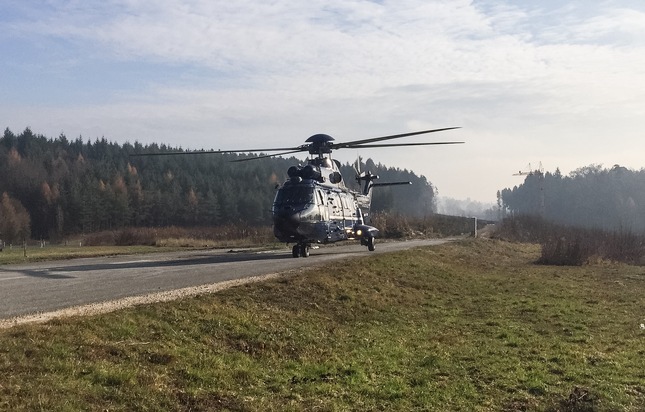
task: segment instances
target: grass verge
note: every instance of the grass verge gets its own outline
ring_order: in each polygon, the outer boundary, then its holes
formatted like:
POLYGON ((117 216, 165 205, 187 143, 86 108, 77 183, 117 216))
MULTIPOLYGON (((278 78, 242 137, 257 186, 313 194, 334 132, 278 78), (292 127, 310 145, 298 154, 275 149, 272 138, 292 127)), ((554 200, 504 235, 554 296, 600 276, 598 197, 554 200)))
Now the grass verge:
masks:
POLYGON ((553 267, 533 265, 540 253, 538 246, 479 240, 411 251, 365 257, 269 281, 170 303, 147 305, 99 316, 55 320, 43 325, 26 325, 0 331, 0 410, 192 410, 262 411, 267 410, 454 410, 637 411, 645 409, 645 332, 638 326, 645 321, 645 273, 642 268, 613 264, 578 267, 553 267))

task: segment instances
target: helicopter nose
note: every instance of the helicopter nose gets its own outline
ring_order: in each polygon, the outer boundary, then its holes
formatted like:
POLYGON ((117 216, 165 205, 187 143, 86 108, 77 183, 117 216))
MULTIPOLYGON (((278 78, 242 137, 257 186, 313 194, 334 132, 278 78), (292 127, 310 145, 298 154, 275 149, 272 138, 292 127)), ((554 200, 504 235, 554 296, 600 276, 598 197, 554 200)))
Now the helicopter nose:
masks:
POLYGON ((281 229, 281 231, 289 233, 295 233, 300 223, 300 212, 292 210, 291 208, 286 208, 284 209, 275 211, 274 216, 274 221, 275 225, 281 229))

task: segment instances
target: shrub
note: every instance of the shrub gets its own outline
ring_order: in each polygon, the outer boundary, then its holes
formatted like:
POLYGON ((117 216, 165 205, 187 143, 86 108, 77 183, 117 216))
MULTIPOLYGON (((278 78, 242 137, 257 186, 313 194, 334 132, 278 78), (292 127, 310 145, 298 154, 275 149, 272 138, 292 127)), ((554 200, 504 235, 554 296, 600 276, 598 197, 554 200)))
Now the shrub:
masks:
POLYGON ((587 262, 589 256, 589 252, 586 246, 584 246, 580 238, 570 239, 563 237, 554 240, 542 243, 541 256, 536 263, 540 264, 566 266, 580 266, 587 262))
POLYGON ((116 245, 120 246, 147 245, 153 246, 165 242, 169 239, 190 239, 202 241, 209 243, 224 242, 238 240, 247 240, 251 243, 263 244, 275 241, 271 228, 267 226, 251 226, 242 223, 211 227, 194 227, 190 228, 173 226, 156 228, 141 227, 135 228, 127 228, 111 231, 105 231, 84 235, 83 244, 90 246, 109 246, 116 245))
MULTIPOLYGON (((473 233, 473 219, 465 217, 434 214, 419 218, 406 217, 402 215, 390 213, 375 213, 367 223, 374 226, 379 230, 382 237, 396 239, 416 237, 443 236, 456 236, 473 233)), ((482 220, 478 220, 478 229, 482 228, 491 222, 482 220)))
POLYGON ((535 243, 542 244, 542 251, 541 256, 537 263, 559 265, 581 265, 587 262, 592 257, 631 264, 640 263, 645 255, 645 236, 623 231, 609 232, 598 229, 585 229, 555 224, 535 216, 517 216, 505 219, 500 223, 496 236, 504 240, 535 243))
POLYGON ((127 228, 118 232, 115 237, 115 244, 118 246, 132 246, 137 245, 154 246, 156 242, 156 230, 149 228, 127 228))

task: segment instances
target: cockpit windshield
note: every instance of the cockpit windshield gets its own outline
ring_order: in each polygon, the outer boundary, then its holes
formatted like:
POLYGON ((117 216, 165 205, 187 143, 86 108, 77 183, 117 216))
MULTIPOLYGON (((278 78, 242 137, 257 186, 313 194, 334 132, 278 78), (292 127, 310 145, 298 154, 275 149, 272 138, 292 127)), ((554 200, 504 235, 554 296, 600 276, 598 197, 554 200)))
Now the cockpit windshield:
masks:
POLYGON ((284 205, 305 204, 314 203, 314 186, 286 186, 278 190, 274 203, 277 205, 284 205))

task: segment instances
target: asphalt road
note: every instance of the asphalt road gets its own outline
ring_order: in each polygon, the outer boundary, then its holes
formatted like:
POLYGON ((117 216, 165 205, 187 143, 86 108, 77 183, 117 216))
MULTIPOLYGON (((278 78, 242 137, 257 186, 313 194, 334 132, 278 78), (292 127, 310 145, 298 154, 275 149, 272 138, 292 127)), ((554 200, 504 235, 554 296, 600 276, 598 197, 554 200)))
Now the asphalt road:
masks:
POLYGON ((444 243, 446 240, 411 240, 413 241, 378 243, 376 252, 368 252, 366 248, 355 244, 343 244, 312 249, 310 258, 292 258, 290 249, 274 251, 237 251, 231 252, 216 250, 95 258, 0 266, 0 319, 53 311, 76 306, 108 301, 189 287, 209 284, 287 271, 304 267, 320 265, 333 260, 343 259, 444 243))

